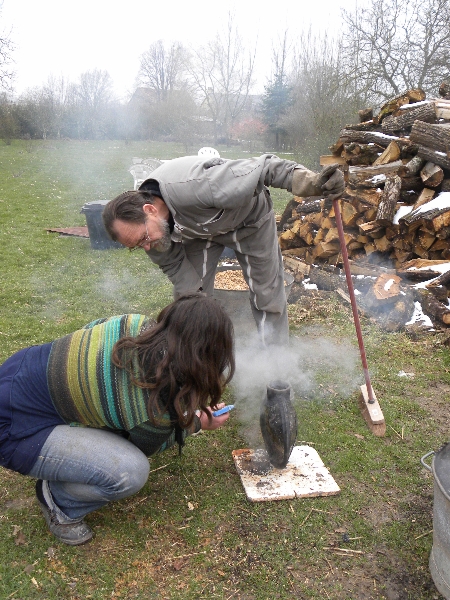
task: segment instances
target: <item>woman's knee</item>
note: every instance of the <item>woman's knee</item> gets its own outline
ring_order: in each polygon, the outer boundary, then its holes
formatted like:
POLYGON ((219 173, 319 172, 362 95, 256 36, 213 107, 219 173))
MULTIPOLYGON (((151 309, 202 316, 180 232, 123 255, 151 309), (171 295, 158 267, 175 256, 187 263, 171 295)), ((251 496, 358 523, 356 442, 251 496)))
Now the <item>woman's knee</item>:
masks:
POLYGON ((113 480, 108 487, 110 488, 112 494, 117 499, 126 497, 136 493, 144 486, 147 481, 150 467, 148 459, 139 449, 135 448, 136 452, 129 453, 125 460, 120 465, 116 465, 114 471, 110 475, 113 480))

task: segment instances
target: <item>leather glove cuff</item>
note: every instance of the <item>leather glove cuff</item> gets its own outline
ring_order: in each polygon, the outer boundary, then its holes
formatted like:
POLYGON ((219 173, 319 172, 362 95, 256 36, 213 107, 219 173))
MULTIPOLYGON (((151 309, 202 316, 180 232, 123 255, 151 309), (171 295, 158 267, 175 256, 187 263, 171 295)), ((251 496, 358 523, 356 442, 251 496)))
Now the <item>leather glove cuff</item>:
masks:
POLYGON ((322 195, 322 190, 320 184, 320 175, 303 167, 294 168, 292 179, 292 192, 294 196, 305 197, 322 195))

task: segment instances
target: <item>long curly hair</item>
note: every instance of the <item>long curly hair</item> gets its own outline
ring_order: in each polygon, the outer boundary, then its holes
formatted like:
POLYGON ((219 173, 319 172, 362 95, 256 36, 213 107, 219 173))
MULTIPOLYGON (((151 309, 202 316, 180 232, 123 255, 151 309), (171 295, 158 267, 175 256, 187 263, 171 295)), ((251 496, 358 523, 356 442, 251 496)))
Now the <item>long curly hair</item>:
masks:
POLYGON ((225 387, 232 378, 235 371, 233 326, 229 317, 217 301, 200 293, 196 293, 182 296, 162 310, 153 326, 145 330, 135 337, 124 337, 114 345, 112 360, 115 365, 128 371, 134 384, 149 389, 148 412, 150 418, 155 420, 155 410, 160 394, 164 389, 164 396, 169 398, 166 408, 172 413, 174 409, 181 427, 188 427, 192 422, 196 409, 207 410, 219 402, 225 387))

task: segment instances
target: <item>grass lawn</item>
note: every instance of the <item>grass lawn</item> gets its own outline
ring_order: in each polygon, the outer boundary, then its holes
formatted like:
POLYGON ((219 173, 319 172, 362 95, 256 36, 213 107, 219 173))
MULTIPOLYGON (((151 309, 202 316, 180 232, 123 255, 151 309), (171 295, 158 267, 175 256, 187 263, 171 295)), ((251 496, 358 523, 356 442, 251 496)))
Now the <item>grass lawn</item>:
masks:
MULTIPOLYGON (((34 497, 34 481, 0 468, 0 599, 50 599, 219 599, 228 600, 312 599, 355 600, 363 599, 420 600, 440 598, 427 568, 432 539, 433 477, 420 465, 420 457, 448 441, 450 374, 449 350, 439 333, 415 342, 402 333, 387 334, 365 319, 362 325, 372 380, 387 423, 386 437, 377 439, 369 432, 356 403, 362 381, 351 311, 335 293, 315 294, 289 307, 292 335, 297 355, 295 404, 299 422, 298 442, 314 446, 341 489, 339 496, 261 503, 248 503, 231 456, 231 450, 248 447, 247 427, 258 422, 259 387, 247 402, 231 387, 226 400, 238 404, 224 429, 189 438, 180 459, 175 449, 152 458, 149 481, 139 494, 86 517, 96 536, 90 544, 73 548, 58 543, 47 530, 34 497), (414 373, 414 377, 399 377, 400 372, 414 373)), ((0 147, 0 220, 1 260, 0 362, 24 346, 51 341, 98 317, 135 311, 154 316, 171 300, 171 285, 142 251, 131 254, 123 250, 91 250, 89 240, 46 232, 48 228, 86 225, 81 208, 88 201, 111 198, 134 185, 128 170, 133 156, 171 158, 185 154, 182 146, 139 142, 17 141, 0 147)), ((275 209, 280 213, 290 195, 274 190, 275 209)), ((223 157, 236 158, 249 155, 236 149, 218 148, 223 157)))

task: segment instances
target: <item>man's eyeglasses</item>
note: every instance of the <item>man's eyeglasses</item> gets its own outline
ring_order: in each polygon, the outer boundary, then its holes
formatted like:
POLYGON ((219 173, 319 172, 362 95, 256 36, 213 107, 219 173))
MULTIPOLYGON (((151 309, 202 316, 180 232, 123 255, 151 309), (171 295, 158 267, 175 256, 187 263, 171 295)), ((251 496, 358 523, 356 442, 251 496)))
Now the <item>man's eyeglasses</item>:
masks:
POLYGON ((129 248, 129 251, 132 252, 138 249, 139 249, 143 248, 144 244, 151 243, 151 239, 148 232, 147 223, 145 223, 146 234, 145 234, 135 246, 129 248))

